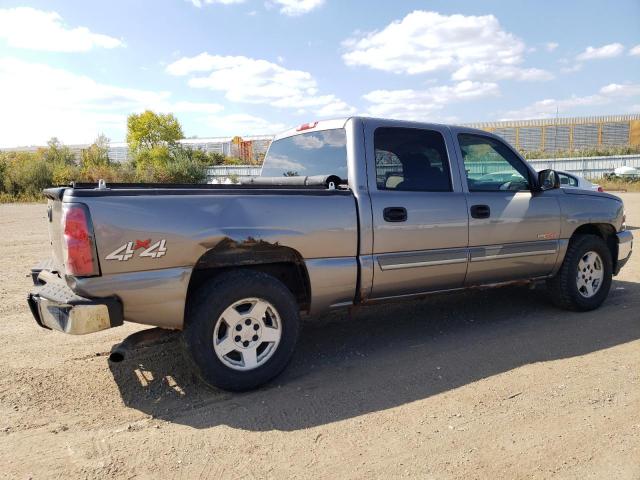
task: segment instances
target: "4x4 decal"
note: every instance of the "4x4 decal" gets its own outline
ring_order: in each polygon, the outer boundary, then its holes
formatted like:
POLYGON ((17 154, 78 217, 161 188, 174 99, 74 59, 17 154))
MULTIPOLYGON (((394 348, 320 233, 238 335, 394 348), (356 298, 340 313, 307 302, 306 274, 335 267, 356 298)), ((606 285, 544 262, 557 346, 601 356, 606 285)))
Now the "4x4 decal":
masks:
POLYGON ((106 256, 105 260, 127 261, 135 255, 138 250, 142 250, 138 256, 142 257, 159 258, 165 255, 167 251, 166 244, 166 240, 162 239, 152 244, 150 239, 145 240, 137 240, 126 243, 115 250, 106 256))

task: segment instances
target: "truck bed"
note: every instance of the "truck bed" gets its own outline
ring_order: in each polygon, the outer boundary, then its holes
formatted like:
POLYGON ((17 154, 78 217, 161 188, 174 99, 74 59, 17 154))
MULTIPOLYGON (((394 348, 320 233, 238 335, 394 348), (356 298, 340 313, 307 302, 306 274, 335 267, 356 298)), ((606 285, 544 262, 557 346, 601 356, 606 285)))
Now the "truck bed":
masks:
POLYGON ((96 184, 76 184, 70 187, 50 188, 45 193, 49 200, 50 220, 49 225, 55 263, 62 272, 62 234, 60 230, 62 207, 65 203, 81 203, 87 206, 95 232, 95 243, 101 276, 73 279, 73 290, 88 297, 107 297, 116 295, 122 299, 127 320, 181 329, 187 288, 192 272, 198 270, 207 255, 237 256, 250 250, 272 257, 274 262, 292 258, 304 269, 313 288, 310 310, 320 310, 332 304, 352 301, 356 291, 359 226, 355 198, 350 190, 319 185, 186 185, 164 184, 108 184, 106 188, 96 188, 96 184))
POLYGON ((180 184, 158 183, 110 183, 104 188, 98 188, 96 183, 75 183, 68 186, 61 186, 44 189, 45 196, 52 200, 61 200, 67 191, 73 197, 118 196, 153 195, 197 195, 250 193, 254 194, 279 192, 277 193, 303 195, 307 190, 315 196, 324 192, 328 194, 349 194, 348 188, 341 186, 329 190, 325 184, 314 184, 300 185, 285 182, 277 184, 232 184, 228 185, 218 184, 180 184))

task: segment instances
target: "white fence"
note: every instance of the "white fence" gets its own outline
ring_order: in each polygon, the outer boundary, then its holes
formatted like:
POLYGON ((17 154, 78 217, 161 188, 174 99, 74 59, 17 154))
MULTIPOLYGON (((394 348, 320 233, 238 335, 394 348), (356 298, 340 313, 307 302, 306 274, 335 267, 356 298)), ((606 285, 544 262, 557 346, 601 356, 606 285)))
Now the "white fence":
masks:
POLYGON ((206 180, 208 184, 217 183, 231 183, 231 179, 235 177, 250 176, 260 176, 261 166, 249 165, 220 165, 216 166, 206 167, 206 180))
MULTIPOLYGON (((640 155, 623 155, 619 156, 583 157, 527 160, 535 169, 540 170, 549 168, 576 174, 586 178, 595 179, 601 178, 608 173, 613 173, 614 169, 623 166, 635 167, 640 169, 640 155)), ((252 165, 224 165, 206 167, 207 183, 228 183, 227 179, 243 176, 259 176, 261 167, 252 165)), ((483 162, 485 168, 490 166, 483 162)))
POLYGON ((535 169, 540 170, 549 168, 576 174, 586 178, 596 179, 601 178, 608 173, 613 173, 614 169, 623 166, 627 166, 640 168, 640 155, 623 155, 619 156, 583 157, 527 160, 535 169))

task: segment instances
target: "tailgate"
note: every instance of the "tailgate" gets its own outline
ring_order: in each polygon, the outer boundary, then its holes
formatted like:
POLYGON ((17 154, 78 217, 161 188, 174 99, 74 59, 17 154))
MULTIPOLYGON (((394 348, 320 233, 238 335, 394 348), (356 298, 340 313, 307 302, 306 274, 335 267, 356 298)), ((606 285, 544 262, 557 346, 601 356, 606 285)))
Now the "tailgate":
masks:
POLYGON ((49 237, 52 253, 52 260, 56 270, 60 271, 64 271, 63 266, 64 259, 63 255, 62 234, 62 198, 65 188, 53 188, 44 190, 44 193, 47 198, 47 217, 49 237))

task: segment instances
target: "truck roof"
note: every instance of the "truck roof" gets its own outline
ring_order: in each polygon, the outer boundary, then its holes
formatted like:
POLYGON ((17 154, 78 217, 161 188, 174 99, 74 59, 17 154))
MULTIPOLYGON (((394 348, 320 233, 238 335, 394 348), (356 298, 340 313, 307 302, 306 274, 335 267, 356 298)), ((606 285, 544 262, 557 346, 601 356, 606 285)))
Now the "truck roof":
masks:
POLYGON ((303 134, 308 132, 344 128, 347 122, 353 119, 365 122, 374 121, 378 122, 382 121, 386 123, 400 127, 404 126, 411 128, 455 127, 459 131, 476 132, 486 134, 490 132, 474 128, 458 125, 429 122, 411 121, 376 117, 364 116, 352 116, 340 118, 316 121, 310 122, 284 131, 276 135, 273 139, 274 141, 288 137, 303 134))

